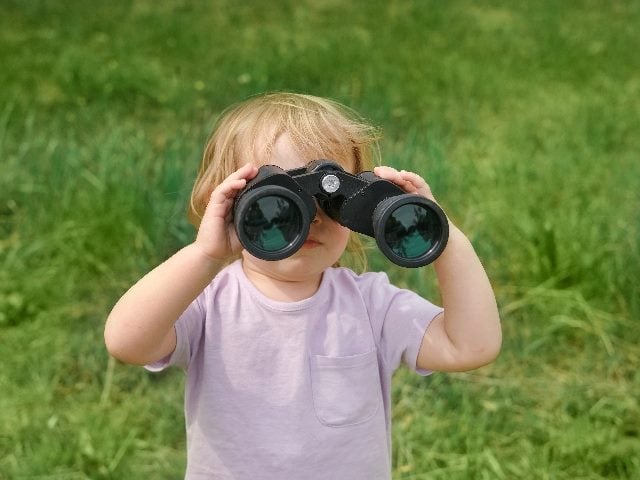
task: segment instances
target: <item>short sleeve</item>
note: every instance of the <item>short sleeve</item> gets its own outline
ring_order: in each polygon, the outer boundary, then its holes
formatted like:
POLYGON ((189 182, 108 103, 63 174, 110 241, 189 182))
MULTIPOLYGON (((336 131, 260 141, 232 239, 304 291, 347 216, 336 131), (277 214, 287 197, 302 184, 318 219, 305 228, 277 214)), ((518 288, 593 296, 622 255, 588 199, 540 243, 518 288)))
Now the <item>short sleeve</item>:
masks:
POLYGON ((424 336, 430 324, 444 310, 411 291, 398 289, 399 290, 392 298, 385 316, 382 333, 382 341, 383 349, 386 353, 388 364, 397 368, 401 362, 417 373, 427 375, 432 372, 417 368, 417 360, 424 336))
POLYGON ((202 307, 204 294, 202 294, 193 301, 181 315, 174 326, 176 333, 176 347, 172 353, 157 361, 147 365, 145 365, 145 369, 154 372, 161 371, 172 365, 187 369, 193 354, 195 347, 199 342, 205 317, 204 311, 202 307))
POLYGON ((430 371, 422 370, 417 367, 417 360, 424 336, 431 322, 444 310, 411 290, 399 288, 391 284, 385 273, 374 273, 368 281, 368 293, 372 326, 378 338, 378 351, 388 369, 394 371, 403 363, 412 370, 422 375, 429 375, 430 371))

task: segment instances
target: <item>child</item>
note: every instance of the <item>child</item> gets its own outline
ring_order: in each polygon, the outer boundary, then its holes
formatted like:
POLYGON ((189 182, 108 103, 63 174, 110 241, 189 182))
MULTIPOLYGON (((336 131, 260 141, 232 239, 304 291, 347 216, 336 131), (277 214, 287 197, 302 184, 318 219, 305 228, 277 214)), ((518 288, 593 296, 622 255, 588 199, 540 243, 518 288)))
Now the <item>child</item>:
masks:
MULTIPOLYGON (((390 478, 390 382, 401 362, 421 374, 474 369, 492 361, 500 350, 501 330, 494 295, 487 276, 468 239, 451 223, 447 248, 434 264, 445 308, 438 307, 413 292, 392 286, 384 273, 357 274, 337 264, 345 249, 359 248, 351 233, 318 209, 303 247, 289 258, 277 261, 259 260, 240 248, 231 217, 235 195, 256 175, 259 165, 274 164, 286 169, 298 168, 315 159, 330 158, 352 173, 367 169, 376 151, 376 131, 343 106, 328 100, 300 94, 276 93, 255 97, 224 112, 208 143, 192 194, 190 217, 198 229, 196 239, 136 283, 116 304, 105 325, 105 342, 110 353, 118 359, 157 371, 174 364, 186 369, 187 479, 296 479, 365 480, 390 478)), ((417 174, 378 166, 373 172, 408 191, 433 199, 428 184, 417 174)))

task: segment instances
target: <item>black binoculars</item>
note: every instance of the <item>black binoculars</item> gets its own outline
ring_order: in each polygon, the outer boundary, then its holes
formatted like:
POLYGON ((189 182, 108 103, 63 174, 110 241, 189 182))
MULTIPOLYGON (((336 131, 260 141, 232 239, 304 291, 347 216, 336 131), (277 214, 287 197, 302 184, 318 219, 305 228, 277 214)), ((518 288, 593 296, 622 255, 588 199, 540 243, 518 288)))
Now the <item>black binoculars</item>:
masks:
POLYGON ((309 233, 310 226, 316 214, 316 203, 330 218, 353 231, 375 238, 378 246, 388 259, 402 267, 417 267, 429 264, 441 254, 448 240, 448 221, 442 209, 431 200, 416 194, 408 194, 391 182, 380 178, 370 171, 353 174, 348 173, 337 163, 327 160, 315 160, 301 168, 286 170, 274 165, 262 166, 237 197, 234 204, 234 225, 240 243, 251 255, 264 260, 281 260, 294 254, 304 243, 309 233))

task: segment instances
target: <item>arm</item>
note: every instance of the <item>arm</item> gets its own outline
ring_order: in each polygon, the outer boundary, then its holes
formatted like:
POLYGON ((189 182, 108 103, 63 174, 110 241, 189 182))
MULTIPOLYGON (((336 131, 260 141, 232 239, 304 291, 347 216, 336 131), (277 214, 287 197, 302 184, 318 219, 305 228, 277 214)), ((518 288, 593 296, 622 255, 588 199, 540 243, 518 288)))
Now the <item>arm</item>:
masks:
POLYGON ((223 264, 224 259, 240 248, 229 217, 235 196, 257 172, 256 166, 245 165, 220 184, 212 193, 195 241, 181 250, 150 272, 129 289, 114 306, 106 322, 104 335, 107 349, 113 356, 127 363, 146 364, 160 359, 174 351, 176 345, 175 322, 188 306, 212 280, 223 264))
POLYGON ((502 338, 499 315, 494 295, 488 278, 471 244, 461 231, 450 224, 450 235, 448 244, 444 252, 434 263, 443 301, 444 312, 435 318, 425 334, 418 356, 418 366, 423 369, 445 371, 462 371, 474 369, 489 363, 495 359, 500 351, 502 338))
POLYGON ((113 356, 125 362, 142 365, 156 361, 173 352, 176 345, 176 335, 174 325, 180 315, 211 281, 221 266, 202 252, 194 243, 181 250, 143 277, 124 294, 113 308, 107 320, 104 333, 107 349, 113 356))
MULTIPOLYGON (((450 234, 447 246, 434 265, 443 300, 444 312, 434 319, 424 336, 417 360, 417 364, 420 369, 443 371, 462 371, 474 369, 491 362, 496 358, 500 350, 502 338, 499 316, 494 294, 487 275, 469 240, 457 227, 450 223, 450 234)), ((410 172, 400 172, 388 167, 378 167, 374 173, 399 185, 408 192, 420 194, 435 201, 427 184, 420 176, 410 172)))

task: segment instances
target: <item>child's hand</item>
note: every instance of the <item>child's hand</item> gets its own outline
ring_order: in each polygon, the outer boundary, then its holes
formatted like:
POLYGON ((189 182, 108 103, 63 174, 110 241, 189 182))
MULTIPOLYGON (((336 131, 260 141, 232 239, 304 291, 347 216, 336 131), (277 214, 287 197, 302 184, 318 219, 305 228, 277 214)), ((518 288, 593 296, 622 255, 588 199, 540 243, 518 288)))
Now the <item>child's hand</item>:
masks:
MULTIPOLYGON (((423 370, 462 371, 474 369, 493 361, 499 353, 502 339, 499 314, 491 285, 479 259, 467 237, 449 221, 449 236, 446 248, 433 264, 437 275, 444 307, 444 311, 433 320, 423 337, 416 365, 423 370)), ((399 171, 391 167, 381 166, 374 169, 376 175, 397 185, 408 193, 421 195, 435 202, 430 187, 423 178, 413 172, 399 171)))
POLYGON ((403 170, 399 171, 394 168, 385 166, 374 167, 374 173, 379 177, 392 182, 397 185, 408 193, 418 194, 427 198, 437 203, 427 182, 421 177, 415 173, 403 170))
POLYGON ((200 225, 196 239, 194 243, 210 258, 216 260, 222 260, 241 250, 241 246, 236 235, 232 220, 232 211, 235 197, 258 172, 258 168, 251 164, 246 164, 228 177, 214 189, 211 195, 200 225))

